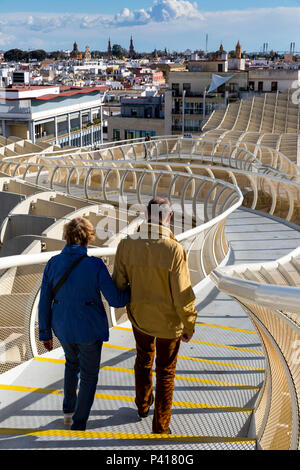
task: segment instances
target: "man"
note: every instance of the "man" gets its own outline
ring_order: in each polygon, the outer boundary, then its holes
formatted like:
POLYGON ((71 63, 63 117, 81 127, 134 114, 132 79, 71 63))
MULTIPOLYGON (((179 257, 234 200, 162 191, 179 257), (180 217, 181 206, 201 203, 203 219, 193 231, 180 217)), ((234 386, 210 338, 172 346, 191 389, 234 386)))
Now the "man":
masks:
POLYGON ((149 202, 147 212, 148 220, 140 226, 138 239, 128 238, 121 240, 118 246, 115 261, 113 278, 118 288, 125 289, 129 283, 131 290, 131 300, 128 306, 128 315, 133 327, 133 332, 135 337, 137 354, 135 364, 135 380, 136 396, 135 400, 140 418, 146 417, 154 400, 152 380, 152 367, 154 359, 156 342, 156 377, 155 406, 152 427, 152 433, 165 434, 170 432, 169 428, 170 424, 175 372, 178 352, 181 341, 188 342, 192 337, 197 314, 195 307, 195 298, 191 285, 185 250, 176 240, 168 227, 173 214, 167 200, 162 198, 155 198, 149 202))
MULTIPOLYGON (((148 144, 145 144, 145 154, 144 158, 147 159, 148 154, 150 150, 150 147, 149 149, 148 144)), ((145 141, 146 142, 152 141, 151 140, 151 138, 149 134, 146 134, 145 141)))

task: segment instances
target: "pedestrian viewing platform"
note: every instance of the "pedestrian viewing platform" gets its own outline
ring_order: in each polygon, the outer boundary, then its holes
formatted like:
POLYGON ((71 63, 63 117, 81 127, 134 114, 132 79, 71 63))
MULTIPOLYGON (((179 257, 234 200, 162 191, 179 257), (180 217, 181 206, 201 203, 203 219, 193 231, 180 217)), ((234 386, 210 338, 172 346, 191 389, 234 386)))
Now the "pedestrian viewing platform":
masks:
MULTIPOLYGON (((99 448, 108 449, 256 449, 256 438, 249 436, 253 407, 263 384, 265 373, 265 360, 260 338, 242 308, 234 301, 217 289, 210 281, 197 295, 196 307, 199 312, 195 334, 190 343, 181 345, 176 372, 174 399, 171 425, 172 436, 161 438, 157 435, 149 436, 153 410, 146 419, 139 420, 134 402, 134 373, 135 345, 130 322, 126 322, 110 329, 110 341, 104 345, 96 397, 87 430, 83 432, 65 430, 63 425, 62 400, 64 356, 61 348, 45 353, 2 375, 0 388, 1 406, 0 449, 95 449, 99 448)), ((270 219, 243 211, 238 211, 229 218, 226 229, 232 248, 230 263, 270 261, 286 254, 299 245, 300 233, 270 219)))
POLYGON ((246 147, 199 140, 165 138, 145 144, 140 142, 105 148, 88 157, 78 153, 25 156, 4 159, 0 169, 1 239, 0 264, 0 450, 33 449, 215 450, 297 449, 299 445, 299 372, 295 361, 296 343, 299 339, 299 280, 298 251, 291 262, 287 257, 300 246, 300 235, 298 166, 283 166, 286 158, 275 150, 254 153, 246 147), (154 195, 167 196, 176 208, 173 227, 177 239, 186 249, 198 314, 194 336, 190 342, 181 344, 177 363, 170 435, 151 434, 153 406, 147 418, 140 420, 136 410, 134 374, 135 343, 130 323, 123 309, 107 309, 110 326, 110 339, 103 347, 100 373, 94 402, 86 431, 72 431, 64 428, 62 411, 64 355, 58 342, 49 354, 37 340, 37 307, 41 277, 47 260, 64 246, 62 235, 64 223, 77 215, 87 217, 99 231, 89 254, 102 257, 111 271, 118 241, 128 233, 133 234, 142 220, 141 213, 132 213, 132 205, 143 206, 154 195), (99 236, 104 226, 109 235, 105 241, 99 236), (273 159, 266 172, 266 155, 273 159), (126 201, 126 206, 119 207, 120 198, 126 201), (272 288, 274 302, 268 292, 272 288), (281 332, 285 343, 280 343, 281 332))

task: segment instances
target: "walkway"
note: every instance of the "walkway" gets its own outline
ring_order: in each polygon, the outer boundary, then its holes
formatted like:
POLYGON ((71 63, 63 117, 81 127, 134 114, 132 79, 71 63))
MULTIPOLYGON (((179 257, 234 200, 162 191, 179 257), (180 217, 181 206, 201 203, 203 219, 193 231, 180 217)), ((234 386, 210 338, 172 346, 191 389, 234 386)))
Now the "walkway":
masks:
MULTIPOLYGON (((265 363, 260 342, 251 322, 238 304, 220 292, 209 282, 197 295, 197 308, 199 312, 195 334, 192 341, 181 346, 177 367, 171 428, 173 434, 167 439, 160 439, 158 435, 149 439, 153 410, 146 419, 139 422, 134 401, 134 379, 133 370, 135 353, 133 337, 129 322, 111 330, 110 340, 103 348, 102 364, 97 391, 87 430, 83 433, 64 430, 61 411, 63 379, 63 355, 61 349, 43 355, 8 373, 1 376, 0 395, 0 449, 138 449, 142 450, 175 449, 189 450, 202 449, 255 449, 255 440, 247 438, 252 410, 260 388, 263 384, 265 363)), ((229 264, 277 259, 297 247, 300 242, 300 233, 274 220, 240 209, 230 216, 227 225, 227 232, 232 248, 229 264)))

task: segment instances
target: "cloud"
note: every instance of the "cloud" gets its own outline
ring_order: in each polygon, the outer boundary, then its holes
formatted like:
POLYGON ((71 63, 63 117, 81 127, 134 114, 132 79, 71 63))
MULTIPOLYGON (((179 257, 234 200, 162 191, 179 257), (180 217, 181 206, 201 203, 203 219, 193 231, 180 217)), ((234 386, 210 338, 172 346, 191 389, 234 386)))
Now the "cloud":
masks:
POLYGON ((128 8, 124 8, 120 13, 116 14, 112 20, 108 23, 112 26, 130 26, 145 25, 151 21, 151 16, 147 10, 142 9, 131 12, 128 8))
POLYGON ((71 14, 60 15, 56 14, 32 14, 18 13, 16 14, 11 14, 3 15, 0 21, 0 25, 2 30, 12 28, 17 28, 17 30, 22 31, 24 30, 48 33, 54 31, 59 31, 78 23, 79 19, 75 15, 71 14))
POLYGON ((151 16, 153 21, 162 22, 167 22, 175 20, 188 19, 199 20, 203 20, 204 18, 203 14, 198 10, 198 6, 196 2, 192 4, 191 2, 182 0, 162 0, 158 1, 154 1, 154 5, 151 9, 151 16))
POLYGON ((1 32, 0 33, 0 45, 1 47, 6 46, 6 45, 11 43, 15 38, 13 35, 6 35, 1 32))
POLYGON ((110 27, 140 26, 152 23, 169 23, 173 21, 203 19, 204 17, 200 12, 196 3, 194 4, 187 0, 154 0, 153 6, 146 9, 131 10, 125 7, 121 12, 113 16, 93 15, 67 14, 62 15, 58 14, 31 14, 21 13, 16 15, 8 14, 2 16, 0 20, 0 25, 8 27, 23 27, 32 31, 38 31, 42 33, 47 33, 52 31, 63 30, 70 27, 86 29, 93 29, 100 26, 109 28, 110 27))
POLYGON ((183 50, 187 48, 203 48, 203 38, 209 33, 209 50, 215 50, 222 40, 226 49, 231 50, 238 39, 242 42, 244 48, 248 50, 257 50, 263 42, 268 41, 275 50, 282 50, 289 47, 289 42, 298 38, 298 20, 300 16, 300 7, 282 7, 239 10, 201 11, 197 3, 187 0, 154 0, 150 8, 132 9, 125 7, 115 15, 56 13, 2 13, 0 20, 0 46, 7 45, 11 47, 36 47, 37 43, 44 44, 47 50, 70 47, 70 43, 83 41, 94 48, 99 49, 103 48, 102 39, 107 40, 108 35, 113 36, 113 40, 121 42, 128 39, 128 28, 134 35, 135 41, 142 50, 147 43, 147 50, 152 47, 167 47, 171 49, 183 50))
POLYGON ((125 7, 118 13, 112 17, 106 17, 99 15, 86 15, 80 19, 80 28, 91 29, 98 26, 113 27, 143 26, 152 23, 167 23, 184 20, 203 20, 204 16, 200 12, 196 3, 194 4, 187 0, 155 0, 152 7, 145 9, 139 9, 131 11, 129 8, 125 7))
POLYGON ((198 9, 197 3, 192 3, 186 0, 155 0, 153 6, 147 9, 143 9, 131 11, 127 8, 124 8, 121 13, 116 14, 110 24, 117 26, 121 26, 144 25, 151 22, 158 23, 168 23, 179 20, 202 20, 205 18, 198 9))

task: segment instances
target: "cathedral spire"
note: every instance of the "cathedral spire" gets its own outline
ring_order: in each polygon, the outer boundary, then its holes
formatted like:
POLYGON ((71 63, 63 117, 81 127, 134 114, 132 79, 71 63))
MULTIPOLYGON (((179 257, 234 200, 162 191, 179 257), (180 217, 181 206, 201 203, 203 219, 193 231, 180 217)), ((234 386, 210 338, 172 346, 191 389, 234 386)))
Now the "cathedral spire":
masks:
POLYGON ((235 57, 240 59, 241 57, 241 45, 239 40, 236 46, 235 53, 235 57))
POLYGON ((134 56, 135 52, 133 43, 133 39, 131 35, 130 43, 129 52, 130 59, 131 58, 134 56))
POLYGON ((109 37, 108 46, 107 52, 109 59, 112 55, 111 41, 109 37))

